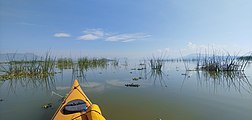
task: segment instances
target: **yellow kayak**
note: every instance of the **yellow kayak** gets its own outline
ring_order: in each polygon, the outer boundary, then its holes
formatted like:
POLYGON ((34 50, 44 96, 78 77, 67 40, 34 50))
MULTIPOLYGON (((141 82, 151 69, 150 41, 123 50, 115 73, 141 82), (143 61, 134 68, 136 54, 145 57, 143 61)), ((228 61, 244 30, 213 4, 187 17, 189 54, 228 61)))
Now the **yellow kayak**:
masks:
POLYGON ((91 103, 91 102, 82 90, 77 80, 75 80, 71 89, 71 90, 68 95, 61 104, 59 108, 57 110, 52 118, 52 120, 106 120, 102 115, 101 111, 98 105, 94 104, 91 103))

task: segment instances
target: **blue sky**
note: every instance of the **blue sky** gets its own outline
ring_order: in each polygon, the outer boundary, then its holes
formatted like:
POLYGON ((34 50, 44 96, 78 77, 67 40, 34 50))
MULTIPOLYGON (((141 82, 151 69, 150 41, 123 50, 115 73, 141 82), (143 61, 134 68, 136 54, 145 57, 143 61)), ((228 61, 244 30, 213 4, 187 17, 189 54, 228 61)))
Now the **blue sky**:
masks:
POLYGON ((252 51, 252 0, 159 0, 155 1, 151 0, 39 0, 0 0, 0 49, 1 53, 12 52, 33 52, 37 54, 41 54, 50 50, 54 55, 63 57, 68 56, 76 57, 81 56, 114 57, 127 57, 131 58, 146 57, 163 53, 173 57, 179 56, 180 51, 184 54, 190 54, 210 48, 229 51, 231 53, 239 52, 242 54, 252 51))

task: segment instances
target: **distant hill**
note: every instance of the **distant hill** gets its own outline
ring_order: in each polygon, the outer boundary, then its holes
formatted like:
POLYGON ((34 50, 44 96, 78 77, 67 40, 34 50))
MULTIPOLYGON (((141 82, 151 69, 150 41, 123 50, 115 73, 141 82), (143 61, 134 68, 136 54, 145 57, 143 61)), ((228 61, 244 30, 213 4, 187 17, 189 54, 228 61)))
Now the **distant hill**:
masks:
POLYGON ((238 58, 242 60, 247 60, 252 61, 252 56, 242 56, 238 58))
POLYGON ((200 54, 195 53, 191 54, 188 55, 184 56, 183 55, 183 59, 195 59, 199 57, 199 56, 202 57, 206 55, 207 54, 200 54))
MULTIPOLYGON (((191 54, 184 56, 183 55, 183 59, 190 59, 190 60, 194 59, 198 59, 198 58, 202 59, 206 57, 206 56, 210 57, 214 56, 211 54, 201 54, 193 53, 195 54, 191 54)), ((216 57, 223 58, 230 57, 234 58, 238 58, 241 56, 229 56, 225 55, 227 56, 214 55, 216 57)))
POLYGON ((36 55, 32 53, 2 53, 4 54, 0 54, 0 61, 3 62, 13 60, 32 60, 36 58, 37 59, 41 58, 41 57, 36 55))

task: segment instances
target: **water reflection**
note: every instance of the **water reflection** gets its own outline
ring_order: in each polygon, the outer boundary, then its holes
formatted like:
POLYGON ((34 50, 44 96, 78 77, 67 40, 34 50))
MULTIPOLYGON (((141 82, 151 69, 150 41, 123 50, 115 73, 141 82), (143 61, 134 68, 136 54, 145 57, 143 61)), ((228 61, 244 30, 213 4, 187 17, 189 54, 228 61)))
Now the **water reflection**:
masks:
MULTIPOLYGON (((82 86, 88 89, 90 88, 94 89, 99 88, 100 90, 104 88, 104 83, 111 86, 119 87, 125 87, 126 84, 131 84, 133 83, 139 85, 142 87, 151 86, 149 85, 164 87, 168 87, 167 79, 169 79, 167 73, 171 73, 171 77, 173 77, 177 71, 177 66, 175 70, 171 69, 166 72, 162 72, 166 69, 152 69, 144 63, 139 64, 136 68, 130 70, 122 68, 116 69, 118 76, 126 76, 122 77, 110 78, 115 73, 111 70, 107 68, 110 66, 93 69, 93 71, 97 72, 102 70, 106 70, 106 75, 100 72, 95 74, 101 74, 103 79, 108 79, 102 82, 93 81, 91 82, 87 80, 87 76, 90 76, 90 68, 89 70, 80 69, 77 64, 73 64, 72 69, 65 69, 61 72, 53 76, 49 76, 42 78, 22 78, 5 81, 0 81, 0 87, 2 87, 6 81, 8 91, 14 92, 21 87, 29 89, 29 88, 33 89, 40 88, 47 90, 45 91, 60 90, 69 89, 71 85, 67 85, 67 87, 64 87, 68 82, 62 79, 68 76, 72 76, 72 78, 67 79, 78 79, 82 86), (60 76, 62 82, 61 82, 64 86, 58 84, 57 89, 55 83, 55 79, 59 77, 60 76)), ((182 90, 186 80, 192 77, 192 74, 196 74, 196 78, 191 78, 196 81, 197 81, 197 85, 203 89, 209 88, 210 91, 216 92, 225 90, 230 91, 234 90, 240 93, 245 92, 252 94, 252 85, 243 71, 227 71, 223 72, 199 71, 185 71, 187 72, 182 74, 174 77, 179 80, 182 75, 184 76, 183 80, 181 84, 180 90, 182 90)), ((111 65, 111 69, 115 70, 115 67, 111 65)), ((96 80, 98 76, 94 76, 96 80)))
POLYGON ((6 81, 0 81, 0 88, 4 83, 6 81))
POLYGON ((102 83, 96 82, 84 82, 86 83, 81 83, 80 86, 87 88, 94 88, 98 87, 102 85, 102 83))
MULTIPOLYGON (((142 111, 139 116, 135 116, 139 119, 160 119, 167 119, 172 116, 179 119, 181 115, 181 113, 190 119, 198 119, 196 118, 190 118, 190 115, 201 116, 205 116, 201 119, 212 119, 212 112, 234 115, 230 117, 248 118, 249 115, 252 91, 251 78, 247 77, 243 72, 226 72, 212 73, 204 71, 187 71, 183 74, 183 64, 180 66, 175 64, 167 65, 160 70, 158 69, 152 69, 144 63, 132 69, 136 64, 132 65, 128 63, 127 66, 120 67, 108 66, 107 68, 103 68, 83 70, 79 70, 77 66, 70 69, 65 69, 61 72, 45 79, 27 79, 27 78, 5 81, 0 81, 0 86, 4 91, 0 91, 0 93, 5 93, 7 94, 1 94, 0 98, 4 98, 4 104, 1 104, 1 108, 10 110, 13 114, 17 108, 16 104, 12 104, 13 101, 18 98, 21 103, 17 105, 22 105, 31 107, 24 113, 17 111, 21 116, 27 115, 27 111, 33 113, 33 117, 37 118, 41 116, 47 116, 49 120, 59 105, 61 99, 55 95, 51 95, 52 91, 62 96, 69 92, 73 81, 73 79, 78 79, 81 86, 90 98, 100 105, 107 117, 112 120, 114 118, 132 119, 127 116, 118 110, 122 108, 126 112, 130 111, 133 115, 135 112, 142 111), (55 109, 41 112, 41 106, 48 103, 51 103, 55 109), (130 84, 132 83, 141 85, 137 88, 129 88, 125 87, 125 84, 130 84), (232 93, 245 93, 245 91, 250 94, 246 98, 232 93), (213 95, 208 93, 208 88, 212 92, 225 93, 221 95, 213 95), (7 95, 8 90, 17 92, 14 96, 7 95), (237 111, 242 111, 240 112, 232 112, 233 105, 238 106, 237 111), (138 106, 137 109, 131 109, 135 106, 138 106), (157 114, 150 111, 159 111, 157 114), (144 118, 142 116, 146 115, 147 113, 149 115, 144 118), (153 98, 157 98, 155 102, 153 102, 153 98), (168 116, 164 116, 168 113, 172 113, 168 116), (185 92, 189 94, 179 94, 185 92), (116 115, 111 115, 112 111, 116 115), (204 95, 200 94, 203 90, 204 95), (198 90, 194 91, 198 86, 198 90), (183 89, 185 91, 178 91, 183 89), (112 100, 111 98, 117 98, 112 100), (218 104, 220 100, 221 104, 218 104), (147 110, 151 108, 153 110, 147 110), (134 80, 133 78, 138 78, 134 80), (241 112, 246 115, 241 114, 241 112)), ((4 117, 11 114, 3 111, 0 116, 4 117)), ((23 106, 18 106, 19 109, 24 108, 23 106)), ((25 116, 25 118, 30 118, 30 114, 29 116, 25 116)), ((218 117, 219 114, 213 114, 218 117)), ((246 74, 251 75, 251 73, 246 74)))
POLYGON ((167 87, 166 79, 167 81, 168 79, 168 78, 166 74, 160 69, 151 69, 150 73, 148 74, 150 74, 148 78, 148 79, 152 79, 153 81, 153 85, 156 86, 157 82, 158 80, 160 85, 162 87, 167 87))
MULTIPOLYGON (((191 75, 190 71, 185 71, 187 72, 180 74, 184 76, 180 89, 181 92, 184 85, 185 81, 191 77, 191 75)), ((197 72, 199 72, 198 70, 197 72)), ((176 68, 177 68, 177 67, 176 66, 176 68)), ((176 71, 177 71, 177 70, 176 69, 176 71)))
POLYGON ((201 71, 197 71, 197 82, 200 87, 206 87, 210 89, 208 90, 213 90, 214 93, 218 92, 218 88, 222 88, 225 90, 230 91, 234 90, 240 93, 245 92, 252 94, 252 86, 250 82, 244 72, 240 71, 235 71, 217 72, 201 71))
POLYGON ((108 80, 105 82, 109 85, 115 86, 118 87, 124 87, 125 84, 127 84, 127 82, 120 80, 108 80))
POLYGON ((55 85, 55 78, 53 77, 46 77, 42 79, 41 77, 40 79, 28 78, 13 79, 11 80, 5 81, 6 85, 6 90, 7 88, 9 92, 16 93, 20 88, 21 86, 21 88, 30 89, 36 89, 41 88, 46 91, 48 92, 52 92, 50 91, 56 88, 55 85))
POLYGON ((80 68, 77 66, 75 67, 73 67, 72 72, 72 80, 78 79, 80 81, 87 81, 86 78, 86 74, 87 70, 80 68))

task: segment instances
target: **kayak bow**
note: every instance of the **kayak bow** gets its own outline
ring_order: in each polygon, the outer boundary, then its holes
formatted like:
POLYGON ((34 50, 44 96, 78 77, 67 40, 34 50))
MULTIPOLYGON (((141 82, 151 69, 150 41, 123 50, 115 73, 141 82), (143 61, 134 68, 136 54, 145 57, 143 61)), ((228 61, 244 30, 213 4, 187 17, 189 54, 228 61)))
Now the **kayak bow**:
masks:
POLYGON ((52 119, 53 120, 106 120, 102 115, 101 111, 98 105, 94 104, 91 103, 91 102, 82 90, 77 80, 74 80, 73 86, 72 86, 71 90, 68 95, 63 101, 55 113, 52 119))

